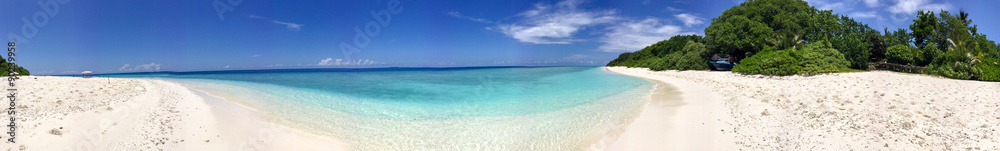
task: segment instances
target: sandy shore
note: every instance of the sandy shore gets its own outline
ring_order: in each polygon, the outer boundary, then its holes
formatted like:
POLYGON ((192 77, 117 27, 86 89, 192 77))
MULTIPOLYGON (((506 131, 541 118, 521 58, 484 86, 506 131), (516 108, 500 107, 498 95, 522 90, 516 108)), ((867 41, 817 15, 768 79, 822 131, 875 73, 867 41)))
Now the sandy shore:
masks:
POLYGON ((920 75, 880 71, 803 76, 774 77, 754 75, 743 75, 726 72, 688 71, 663 71, 655 72, 642 68, 607 67, 612 72, 654 80, 671 85, 676 89, 658 89, 659 93, 680 93, 680 100, 654 96, 643 112, 625 131, 621 138, 611 144, 610 150, 1000 150, 1000 89, 1000 83, 956 80, 920 75))
POLYGON ((263 121, 257 112, 218 98, 187 88, 175 83, 158 80, 140 79, 49 77, 27 76, 17 81, 18 89, 16 143, 7 143, 8 135, 3 135, 0 149, 7 150, 344 150, 347 148, 337 141, 299 132, 263 121))

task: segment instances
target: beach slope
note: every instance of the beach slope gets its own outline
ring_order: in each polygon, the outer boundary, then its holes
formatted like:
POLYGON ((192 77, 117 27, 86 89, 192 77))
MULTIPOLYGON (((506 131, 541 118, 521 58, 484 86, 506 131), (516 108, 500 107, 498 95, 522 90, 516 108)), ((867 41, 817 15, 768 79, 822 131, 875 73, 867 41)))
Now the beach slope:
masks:
POLYGON ((658 88, 659 93, 680 92, 679 101, 658 105, 655 97, 636 120, 628 127, 620 138, 609 146, 608 150, 827 150, 999 150, 1000 144, 1000 83, 945 79, 921 75, 879 71, 848 73, 838 73, 809 76, 774 76, 744 75, 728 72, 690 71, 653 71, 643 68, 606 67, 610 71, 657 81, 674 86, 676 90, 658 88))
MULTIPOLYGON (((144 79, 49 77, 45 76, 26 76, 17 81, 18 97, 16 109, 16 143, 4 142, 0 144, 3 150, 331 150, 345 150, 342 144, 335 141, 298 132, 264 121, 258 113, 233 103, 191 90, 175 83, 160 80, 144 79)), ((10 136, 4 135, 2 140, 7 140, 10 136)))

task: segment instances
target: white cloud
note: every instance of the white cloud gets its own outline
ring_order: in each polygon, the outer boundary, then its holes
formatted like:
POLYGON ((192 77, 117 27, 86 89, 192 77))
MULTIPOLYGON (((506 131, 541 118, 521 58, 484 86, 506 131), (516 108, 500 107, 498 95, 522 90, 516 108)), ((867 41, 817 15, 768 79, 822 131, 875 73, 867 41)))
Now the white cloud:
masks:
POLYGON ((300 30, 303 25, 301 24, 292 23, 277 21, 273 21, 274 23, 286 25, 286 28, 297 31, 300 30))
POLYGON ((870 8, 872 8, 876 7, 881 6, 881 5, 878 0, 860 0, 863 2, 870 8))
POLYGON ((146 64, 135 66, 134 67, 128 64, 123 65, 121 68, 118 68, 118 71, 160 71, 160 68, 161 64, 151 63, 147 64, 146 64))
POLYGON ((651 4, 651 0, 643 0, 641 3, 644 5, 648 5, 651 4))
POLYGON ((590 57, 588 55, 578 54, 573 54, 568 56, 562 59, 567 60, 578 60, 590 57))
MULTIPOLYGON (((498 23, 497 27, 487 27, 486 29, 500 32, 521 42, 536 44, 568 44, 580 41, 596 41, 602 44, 596 50, 608 52, 618 52, 635 51, 659 41, 665 40, 672 36, 684 34, 696 34, 696 32, 688 32, 684 28, 704 24, 706 19, 690 14, 679 14, 674 16, 685 24, 683 25, 670 25, 662 18, 653 17, 645 19, 636 19, 620 16, 613 10, 599 11, 580 9, 579 5, 583 4, 583 0, 565 0, 555 4, 537 3, 534 7, 515 16, 518 20, 514 23, 506 24, 498 23), (591 35, 598 35, 601 37, 579 38, 574 34, 585 31, 591 35), (585 30, 589 28, 604 30, 585 30)), ((590 58, 585 55, 572 55, 562 59, 577 59, 590 58)), ((684 11, 673 7, 667 7, 667 11, 684 11)), ((494 64, 501 64, 505 62, 494 62, 494 64)))
POLYGON ((704 23, 704 19, 690 14, 685 14, 679 14, 674 16, 676 17, 682 21, 685 25, 685 26, 690 27, 695 25, 699 25, 704 23))
POLYGON ((680 12, 684 10, 676 8, 672 7, 668 7, 670 6, 666 7, 666 10, 670 12, 680 12))
POLYGON ((878 16, 877 12, 875 11, 870 11, 868 12, 854 12, 848 15, 849 16, 853 18, 877 18, 878 16))
POLYGON ((145 64, 132 67, 130 64, 125 64, 118 70, 121 71, 159 71, 161 66, 161 64, 151 63, 149 64, 145 64))
POLYGON ((609 28, 612 32, 607 34, 601 39, 605 44, 599 46, 598 50, 608 52, 620 52, 633 51, 641 49, 644 47, 666 39, 672 36, 684 34, 696 34, 693 32, 683 32, 683 29, 679 26, 662 24, 659 19, 651 18, 640 21, 632 21, 623 23, 609 28))
POLYGON ((568 44, 575 41, 581 41, 571 38, 573 34, 590 26, 611 23, 620 19, 613 10, 609 11, 589 11, 580 9, 576 7, 584 2, 581 0, 565 0, 553 5, 537 3, 533 9, 521 13, 517 15, 523 19, 513 24, 499 24, 496 29, 508 36, 523 42, 537 44, 568 44))
POLYGON ((274 20, 260 16, 252 15, 247 16, 250 18, 259 19, 271 22, 276 24, 285 25, 289 30, 298 31, 300 30, 302 26, 304 26, 303 24, 299 24, 295 23, 285 22, 274 20))
MULTIPOLYGON (((321 62, 317 64, 319 65, 334 65, 332 64, 333 59, 331 58, 327 58, 326 59, 319 61, 321 62)), ((337 59, 337 62, 340 62, 341 60, 342 59, 337 59)))
MULTIPOLYGON (((323 66, 340 66, 361 65, 373 65, 378 64, 378 62, 371 60, 362 60, 360 59, 356 61, 346 61, 342 59, 337 59, 327 58, 322 60, 316 65, 323 66)), ((384 64, 384 62, 381 63, 384 64)))
POLYGON ((492 23, 492 21, 484 19, 485 18, 479 18, 467 16, 457 11, 450 11, 445 14, 459 19, 463 19, 477 22, 484 23, 492 23))
POLYGON ((888 8, 887 11, 891 12, 895 14, 913 14, 920 10, 940 11, 941 9, 945 9, 945 10, 949 9, 953 6, 948 3, 933 3, 929 0, 896 0, 896 4, 888 8))
POLYGON ((118 70, 121 71, 126 71, 130 65, 131 64, 125 64, 118 70))
POLYGON ((151 63, 150 64, 146 64, 140 65, 135 67, 134 70, 145 71, 156 71, 160 70, 161 64, 151 63))

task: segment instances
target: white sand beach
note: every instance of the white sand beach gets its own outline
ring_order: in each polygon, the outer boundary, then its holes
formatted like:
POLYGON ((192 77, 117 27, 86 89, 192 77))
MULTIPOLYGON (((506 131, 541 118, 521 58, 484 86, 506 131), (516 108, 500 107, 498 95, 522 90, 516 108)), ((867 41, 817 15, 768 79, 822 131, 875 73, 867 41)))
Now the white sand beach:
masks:
POLYGON ((266 122, 254 111, 236 104, 189 89, 175 83, 158 80, 141 79, 52 77, 44 76, 26 76, 16 81, 18 89, 16 143, 7 142, 9 135, 4 135, 1 149, 6 150, 346 150, 346 146, 336 141, 304 133, 266 122))
MULTIPOLYGON (((607 67, 609 71, 647 79, 658 83, 653 95, 638 117, 614 140, 590 149, 607 150, 999 150, 1000 144, 1000 83, 956 80, 920 75, 878 71, 801 76, 775 77, 704 71, 650 71, 644 68, 607 67)), ((150 79, 89 78, 26 76, 18 80, 17 129, 17 143, 4 142, 1 149, 14 150, 348 150, 347 145, 332 139, 301 132, 268 122, 256 111, 172 82, 150 79)), ((0 137, 5 141, 9 136, 0 137)))
POLYGON ((755 75, 742 75, 729 72, 687 71, 652 71, 642 68, 607 67, 610 71, 657 81, 671 85, 653 94, 680 93, 679 99, 654 96, 643 112, 607 150, 1000 150, 1000 90, 1000 83, 947 79, 922 75, 879 71, 799 76, 774 77, 755 75))

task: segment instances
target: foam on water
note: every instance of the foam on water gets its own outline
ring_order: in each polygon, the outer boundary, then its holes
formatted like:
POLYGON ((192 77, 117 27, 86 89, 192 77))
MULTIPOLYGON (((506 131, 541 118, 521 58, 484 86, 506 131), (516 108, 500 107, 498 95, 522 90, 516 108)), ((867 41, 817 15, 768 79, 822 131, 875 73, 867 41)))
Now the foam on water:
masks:
POLYGON ((588 147, 610 131, 616 132, 637 116, 649 95, 652 84, 643 80, 611 73, 595 67, 546 67, 542 68, 496 68, 445 70, 390 70, 368 71, 290 72, 172 74, 164 77, 195 89, 213 94, 258 110, 268 116, 271 121, 308 132, 333 137, 349 143, 359 150, 574 150, 588 147))

